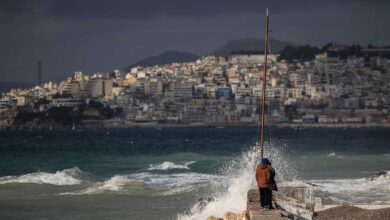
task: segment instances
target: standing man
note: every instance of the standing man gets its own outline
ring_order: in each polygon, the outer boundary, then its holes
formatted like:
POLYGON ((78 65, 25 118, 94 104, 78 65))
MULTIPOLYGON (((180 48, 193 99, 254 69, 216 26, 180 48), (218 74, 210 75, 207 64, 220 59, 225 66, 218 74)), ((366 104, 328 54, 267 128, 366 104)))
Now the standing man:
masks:
POLYGON ((270 171, 271 175, 270 184, 270 192, 268 202, 269 200, 269 209, 274 209, 272 205, 272 191, 278 191, 278 190, 275 179, 275 174, 276 176, 275 170, 272 166, 270 160, 268 166, 268 167, 270 171))
POLYGON ((258 185, 260 195, 260 199, 261 209, 263 210, 267 210, 269 209, 269 205, 272 201, 269 201, 270 197, 270 187, 271 175, 270 170, 268 165, 270 161, 266 158, 264 158, 261 163, 257 168, 256 173, 256 178, 258 185))

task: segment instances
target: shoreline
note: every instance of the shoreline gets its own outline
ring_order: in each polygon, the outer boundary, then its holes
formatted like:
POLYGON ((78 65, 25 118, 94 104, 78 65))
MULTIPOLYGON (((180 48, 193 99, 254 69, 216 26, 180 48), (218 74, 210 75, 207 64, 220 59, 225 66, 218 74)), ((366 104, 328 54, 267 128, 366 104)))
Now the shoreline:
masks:
MULTIPOLYGON (((93 125, 89 123, 81 125, 75 125, 74 128, 82 128, 86 129, 90 128, 94 129, 101 128, 111 129, 132 128, 153 128, 157 129, 168 128, 214 128, 219 129, 230 128, 249 127, 249 128, 258 126, 258 124, 224 123, 207 124, 203 123, 189 124, 171 123, 133 123, 129 122, 119 123, 115 123, 104 121, 94 121, 93 125)), ((390 123, 346 123, 334 123, 330 124, 320 123, 276 123, 271 126, 273 128, 280 128, 303 129, 315 128, 338 129, 345 129, 374 128, 390 128, 390 123)), ((50 128, 57 129, 73 128, 73 126, 67 126, 56 124, 44 124, 40 125, 34 124, 24 124, 22 125, 0 125, 0 130, 11 129, 52 129, 50 128)))

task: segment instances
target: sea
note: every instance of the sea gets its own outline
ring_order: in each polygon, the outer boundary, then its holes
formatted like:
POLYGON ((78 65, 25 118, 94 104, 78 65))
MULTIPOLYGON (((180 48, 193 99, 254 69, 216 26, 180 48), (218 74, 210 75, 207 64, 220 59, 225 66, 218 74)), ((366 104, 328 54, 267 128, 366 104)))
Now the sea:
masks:
MULTIPOLYGON (((184 219, 206 219, 209 215, 220 216, 227 211, 240 212, 246 209, 246 194, 249 189, 256 188, 255 177, 255 168, 259 162, 260 152, 257 143, 257 127, 211 127, 209 128, 140 128, 118 129, 59 129, 21 130, 1 129, 0 134, 0 219, 184 219)), ((321 197, 324 204, 390 204, 390 129, 327 129, 323 128, 307 129, 267 128, 265 132, 264 154, 271 162, 276 171, 276 180, 278 185, 305 184, 309 186, 314 197, 321 197)))

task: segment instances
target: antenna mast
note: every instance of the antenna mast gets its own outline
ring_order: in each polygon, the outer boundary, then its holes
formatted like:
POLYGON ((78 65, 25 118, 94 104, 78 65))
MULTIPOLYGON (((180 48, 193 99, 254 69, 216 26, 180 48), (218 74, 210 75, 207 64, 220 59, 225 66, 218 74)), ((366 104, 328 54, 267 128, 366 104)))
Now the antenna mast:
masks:
POLYGON ((42 83, 42 63, 43 62, 39 61, 36 63, 38 64, 37 73, 37 81, 39 87, 42 83))
POLYGON ((262 109, 261 114, 262 112, 261 129, 261 159, 263 159, 263 151, 264 133, 264 121, 265 105, 265 101, 266 83, 267 69, 268 41, 269 23, 269 11, 267 7, 266 14, 266 21, 265 40, 265 47, 264 51, 265 55, 264 60, 264 76, 263 80, 262 97, 262 109))

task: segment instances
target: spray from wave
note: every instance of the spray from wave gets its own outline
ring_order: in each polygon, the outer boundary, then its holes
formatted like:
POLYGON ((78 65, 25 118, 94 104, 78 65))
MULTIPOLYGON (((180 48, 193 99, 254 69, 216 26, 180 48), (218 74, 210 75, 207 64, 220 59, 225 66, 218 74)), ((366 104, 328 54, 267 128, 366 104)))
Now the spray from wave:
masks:
POLYGON ((30 183, 41 184, 64 185, 77 185, 83 183, 83 177, 85 174, 77 167, 67 169, 53 173, 42 172, 38 172, 17 176, 10 176, 0 177, 0 184, 21 183, 30 183))
POLYGON ((156 165, 151 164, 149 168, 146 170, 163 170, 180 169, 185 169, 190 170, 189 165, 196 163, 198 161, 192 161, 182 164, 176 164, 172 162, 168 161, 166 161, 160 164, 156 165))
MULTIPOLYGON (((226 211, 240 212, 246 209, 246 199, 247 191, 252 188, 256 188, 255 174, 255 169, 259 162, 260 149, 255 146, 243 153, 235 160, 229 162, 220 173, 223 174, 223 179, 213 184, 211 191, 207 197, 212 198, 206 205, 199 205, 197 202, 191 209, 189 215, 178 215, 178 219, 207 219, 208 216, 222 216, 226 211)), ((277 173, 277 181, 284 181, 296 179, 297 173, 292 164, 285 160, 282 154, 282 145, 268 146, 270 145, 266 146, 265 157, 268 157, 271 161, 277 173)))

